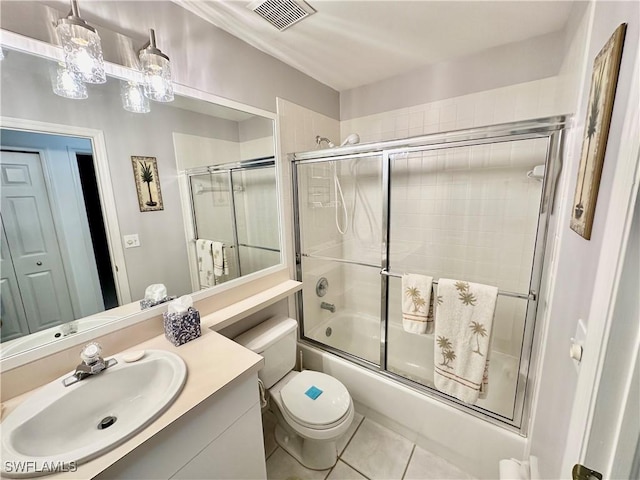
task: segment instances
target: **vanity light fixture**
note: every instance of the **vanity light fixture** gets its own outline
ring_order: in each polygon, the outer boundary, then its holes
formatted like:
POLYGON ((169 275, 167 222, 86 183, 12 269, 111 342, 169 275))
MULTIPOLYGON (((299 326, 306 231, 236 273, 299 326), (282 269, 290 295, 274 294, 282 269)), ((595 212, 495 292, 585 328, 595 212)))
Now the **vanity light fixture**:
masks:
POLYGON ((150 112, 150 108, 149 99, 145 96, 143 84, 131 81, 121 81, 121 95, 123 108, 129 112, 138 113, 146 113, 150 112))
POLYGON ((65 63, 61 62, 57 64, 57 66, 52 68, 51 78, 53 90, 56 95, 71 99, 85 99, 88 97, 87 88, 80 78, 75 72, 71 71, 65 63))
POLYGON ((144 78, 144 92, 147 98, 159 102, 170 102, 174 100, 173 84, 171 78, 171 70, 169 57, 156 47, 155 29, 150 29, 150 39, 148 43, 143 46, 139 53, 139 57, 144 78))
POLYGON ((80 17, 77 0, 71 0, 71 11, 67 17, 59 19, 56 26, 56 31, 61 43, 67 68, 79 75, 83 82, 95 84, 106 83, 106 77, 102 49, 99 35, 96 30, 80 17))

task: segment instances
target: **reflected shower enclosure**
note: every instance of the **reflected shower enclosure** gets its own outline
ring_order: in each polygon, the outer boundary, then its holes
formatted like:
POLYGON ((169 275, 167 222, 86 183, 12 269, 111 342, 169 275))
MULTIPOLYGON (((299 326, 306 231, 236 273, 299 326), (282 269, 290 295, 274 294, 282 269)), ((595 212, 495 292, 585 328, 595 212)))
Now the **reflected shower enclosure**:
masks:
POLYGON ((560 166, 559 153, 564 117, 549 118, 343 148, 292 154, 296 225, 296 252, 298 279, 305 284, 298 298, 298 313, 302 326, 302 342, 327 351, 480 417, 520 431, 526 423, 525 397, 549 211, 556 177, 560 166), (492 335, 489 395, 469 406, 434 389, 434 334, 408 334, 402 327, 401 275, 407 273, 424 274, 437 279, 448 278, 496 286, 499 290, 492 335))
MULTIPOLYGON (((193 249, 198 239, 222 243, 226 259, 226 270, 224 274, 213 279, 216 285, 269 267, 280 263, 279 231, 277 227, 279 223, 275 165, 273 157, 262 159, 195 169, 186 172, 189 182, 194 230, 193 249)), ((211 286, 201 284, 200 288, 211 286)), ((191 266, 197 269, 198 265, 191 266)))

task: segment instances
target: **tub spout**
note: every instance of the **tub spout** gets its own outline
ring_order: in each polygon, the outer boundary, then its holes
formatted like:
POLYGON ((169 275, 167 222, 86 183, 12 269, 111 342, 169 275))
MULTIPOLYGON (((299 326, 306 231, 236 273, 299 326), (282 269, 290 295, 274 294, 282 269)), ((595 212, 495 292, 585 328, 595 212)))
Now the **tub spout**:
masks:
POLYGON ((335 305, 327 302, 322 302, 320 306, 321 308, 329 311, 332 313, 334 313, 336 309, 335 305))

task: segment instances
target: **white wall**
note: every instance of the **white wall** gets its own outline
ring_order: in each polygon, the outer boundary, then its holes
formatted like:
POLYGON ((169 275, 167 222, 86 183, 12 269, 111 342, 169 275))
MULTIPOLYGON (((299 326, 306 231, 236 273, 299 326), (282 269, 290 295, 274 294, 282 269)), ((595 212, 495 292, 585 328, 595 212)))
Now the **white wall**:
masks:
MULTIPOLYGON (((337 139, 340 135, 340 122, 332 118, 282 98, 278 98, 278 119, 280 156, 277 160, 280 166, 280 184, 283 190, 282 204, 283 226, 286 237, 285 253, 289 259, 293 259, 293 200, 291 187, 292 183, 292 172, 290 162, 287 155, 291 153, 308 151, 316 149, 315 137, 318 135, 332 139, 337 139)), ((321 239, 325 235, 322 222, 315 225, 315 231, 309 231, 312 237, 316 234, 321 235, 321 239)), ((291 274, 295 277, 295 265, 291 262, 291 274)))
POLYGON ((640 418, 638 414, 640 378, 640 300, 637 295, 640 290, 640 195, 637 198, 616 301, 613 320, 614 326, 609 337, 603 375, 600 382, 596 401, 594 418, 590 427, 591 437, 586 453, 589 467, 601 472, 612 470, 611 478, 632 478, 628 469, 631 464, 639 439, 637 435, 640 431, 640 418), (619 405, 624 408, 612 408, 619 405))
POLYGON ((274 122, 265 118, 255 116, 247 120, 242 121, 238 123, 240 148, 240 160, 249 160, 275 156, 275 146, 274 137, 275 133, 274 122))
POLYGON ((417 103, 409 107, 398 108, 342 121, 340 125, 342 138, 353 132, 359 133, 362 142, 381 141, 446 131, 536 118, 564 113, 563 106, 557 104, 556 98, 559 81, 556 76, 546 78, 425 103, 417 103))
POLYGON ((485 50, 474 54, 444 62, 425 66, 414 71, 378 82, 342 92, 340 96, 341 120, 347 120, 376 113, 398 109, 495 89, 542 79, 557 75, 562 58, 562 32, 558 32, 485 50))
POLYGON ((180 173, 189 169, 214 165, 236 162, 240 160, 240 144, 236 141, 189 134, 184 133, 174 132, 173 137, 177 168, 180 173))
POLYGON ((580 92, 574 107, 574 126, 568 133, 563 174, 559 187, 555 218, 557 225, 554 251, 548 274, 551 278, 549 302, 541 332, 543 362, 538 372, 537 399, 530 438, 531 453, 539 457, 543 478, 567 478, 571 472, 560 471, 574 398, 578 374, 567 352, 569 340, 575 333, 578 319, 588 320, 590 314, 591 300, 597 293, 593 291, 600 257, 610 253, 602 251, 603 240, 607 234, 607 219, 603 214, 608 210, 612 191, 612 183, 619 151, 623 120, 631 107, 626 101, 630 91, 633 65, 638 47, 640 12, 638 2, 603 2, 592 4, 585 12, 584 6, 577 5, 572 17, 573 29, 569 29, 568 50, 564 64, 567 68, 567 77, 575 80, 562 88, 580 92), (628 26, 600 187, 591 240, 587 241, 568 228, 576 181, 593 59, 621 22, 627 22, 628 26), (581 57, 583 47, 586 52, 587 63, 583 65, 575 59, 581 57))

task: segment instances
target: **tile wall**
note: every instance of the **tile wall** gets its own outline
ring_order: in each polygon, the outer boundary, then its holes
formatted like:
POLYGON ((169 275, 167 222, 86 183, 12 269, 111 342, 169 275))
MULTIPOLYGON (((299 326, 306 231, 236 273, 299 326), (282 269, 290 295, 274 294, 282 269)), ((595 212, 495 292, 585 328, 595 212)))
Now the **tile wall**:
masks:
MULTIPOLYGON (((545 160, 546 144, 545 140, 529 140, 393 156, 390 227, 390 270, 399 273, 422 273, 438 278, 453 278, 494 285, 504 290, 528 293, 542 183, 527 177, 527 173, 545 160)), ((563 113, 556 110, 557 78, 541 80, 340 122, 342 137, 354 132, 359 133, 363 142, 380 141, 484 125, 529 119, 563 113)), ((519 357, 527 302, 501 297, 497 310, 493 342, 494 350, 519 357)), ((347 181, 346 194, 349 199, 355 182, 369 203, 376 204, 380 194, 379 181, 367 182, 363 175, 358 181, 352 174, 347 181)), ((364 242, 353 231, 344 236, 343 256, 363 255, 368 250, 364 242)), ((390 294, 389 321, 400 323, 401 291, 391 289, 390 294)), ((362 299, 360 307, 351 302, 351 308, 367 308, 372 300, 370 286, 365 294, 354 296, 362 299)), ((361 218, 352 220, 364 232, 372 221, 361 212, 361 218)), ((345 284, 368 285, 364 278, 345 279, 345 284)))
MULTIPOLYGON (((545 160, 546 144, 545 140, 528 140, 396 156, 392 158, 392 174, 390 244, 390 268, 397 273, 412 272, 494 285, 504 290, 528 293, 542 183, 527 177, 527 173, 545 160)), ((558 79, 554 77, 344 121, 340 123, 341 139, 353 132, 359 133, 362 143, 403 138, 419 135, 561 114, 557 101, 558 79)), ((303 194, 302 229, 307 248, 326 256, 335 256, 374 265, 380 264, 381 199, 380 176, 377 159, 354 167, 354 162, 340 162, 337 169, 349 217, 347 234, 341 236, 336 227, 336 191, 329 163, 306 169, 300 179, 303 194)), ((526 310, 526 301, 501 298, 497 310, 493 342, 494 350, 519 358, 526 310)), ((379 282, 372 282, 366 268, 343 268, 335 265, 327 270, 340 277, 339 284, 356 293, 348 297, 336 295, 337 306, 345 310, 367 312, 379 304, 379 282)), ((400 323, 400 291, 391 290, 390 295, 390 321, 400 323)), ((318 310, 313 317, 313 327, 327 316, 327 312, 318 310)), ((304 121, 298 125, 298 132, 304 132, 304 121)), ((308 301, 315 300, 309 291, 308 301)))
POLYGON ((363 143, 389 140, 466 128, 537 118, 564 113, 559 105, 557 94, 559 87, 558 77, 549 78, 452 98, 342 121, 340 125, 341 139, 354 132, 359 134, 363 143))
MULTIPOLYGON (((309 151, 318 148, 314 138, 318 135, 332 139, 338 139, 340 135, 340 121, 323 115, 282 98, 278 98, 277 103, 279 147, 280 177, 282 196, 282 210, 284 231, 290 233, 285 240, 284 251, 288 258, 293 258, 294 252, 293 200, 291 187, 292 183, 292 169, 287 155, 291 153, 309 151)), ((305 231, 310 235, 326 236, 326 225, 330 218, 320 217, 317 222, 310 223, 305 231)), ((295 274, 293 265, 291 266, 291 274, 295 274)))

